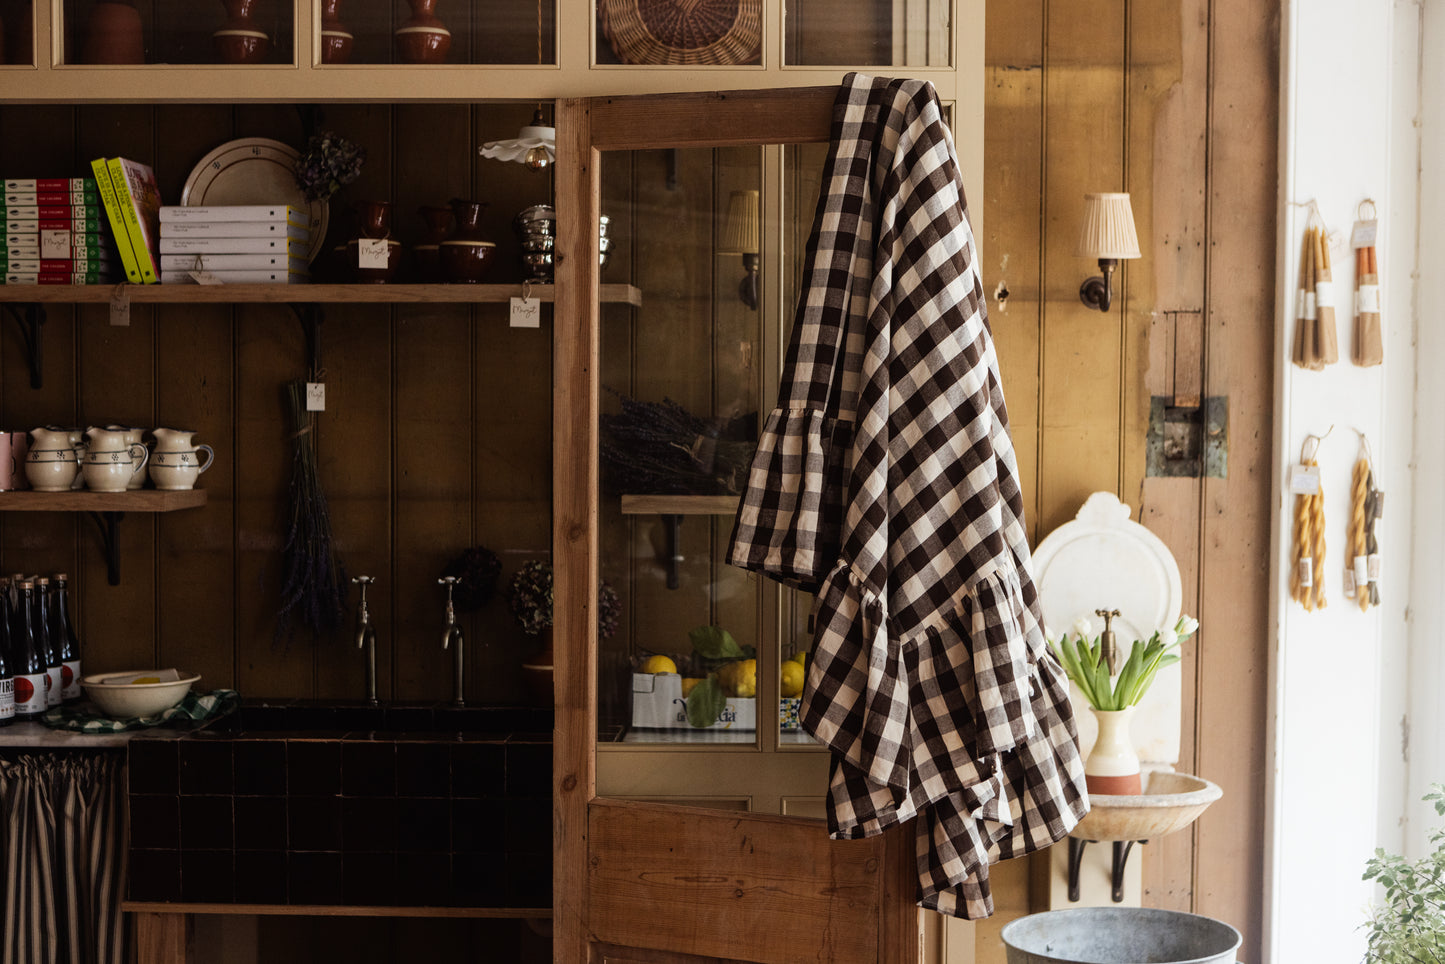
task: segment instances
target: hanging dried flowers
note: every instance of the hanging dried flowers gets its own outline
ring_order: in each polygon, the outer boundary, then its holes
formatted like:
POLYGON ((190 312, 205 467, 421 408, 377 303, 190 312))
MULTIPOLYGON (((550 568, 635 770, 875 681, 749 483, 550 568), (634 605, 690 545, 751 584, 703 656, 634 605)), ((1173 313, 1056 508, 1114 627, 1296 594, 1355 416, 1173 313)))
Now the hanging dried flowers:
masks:
POLYGON ((307 200, 327 200, 342 187, 358 178, 366 157, 365 149, 329 131, 321 131, 309 137, 306 150, 295 161, 294 170, 297 183, 303 190, 307 200))

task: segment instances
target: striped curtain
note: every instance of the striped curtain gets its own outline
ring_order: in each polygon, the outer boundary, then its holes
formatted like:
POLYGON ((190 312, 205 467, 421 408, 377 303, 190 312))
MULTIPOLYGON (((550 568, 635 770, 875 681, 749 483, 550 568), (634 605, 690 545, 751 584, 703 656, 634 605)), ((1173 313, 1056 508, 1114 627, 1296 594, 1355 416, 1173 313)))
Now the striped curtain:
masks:
POLYGON ((125 875, 124 754, 109 752, 20 753, 0 760, 0 848, 5 872, 0 889, 0 964, 125 964, 125 938, 121 908, 125 875))

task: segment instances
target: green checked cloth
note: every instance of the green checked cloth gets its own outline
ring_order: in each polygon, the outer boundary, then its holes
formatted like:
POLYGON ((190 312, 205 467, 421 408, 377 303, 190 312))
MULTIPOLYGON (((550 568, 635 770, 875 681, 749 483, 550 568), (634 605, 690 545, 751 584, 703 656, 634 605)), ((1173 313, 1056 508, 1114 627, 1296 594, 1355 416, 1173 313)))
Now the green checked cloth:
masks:
POLYGON ((187 727, 227 715, 239 705, 239 693, 230 689, 219 689, 203 694, 189 693, 180 703, 153 717, 112 719, 100 714, 98 708, 88 702, 77 706, 61 706, 50 709, 40 718, 44 724, 53 728, 89 733, 110 733, 157 726, 169 723, 181 727, 187 727))

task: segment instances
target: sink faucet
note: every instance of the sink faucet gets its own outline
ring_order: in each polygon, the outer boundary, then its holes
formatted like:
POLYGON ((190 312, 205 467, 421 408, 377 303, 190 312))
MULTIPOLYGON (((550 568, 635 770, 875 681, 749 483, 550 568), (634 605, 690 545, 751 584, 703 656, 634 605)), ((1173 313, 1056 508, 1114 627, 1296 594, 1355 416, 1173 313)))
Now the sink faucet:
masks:
POLYGON ((366 597, 367 586, 375 582, 374 578, 366 575, 353 577, 351 583, 360 585, 360 597, 357 621, 356 643, 358 649, 364 648, 366 652, 367 699, 372 704, 377 704, 376 661, 375 649, 376 643, 376 631, 370 620, 366 597))
POLYGON ((438 578, 438 584, 447 586, 446 624, 443 636, 443 650, 448 649, 455 639, 454 656, 454 694, 453 705, 464 706, 464 638, 463 629, 456 622, 453 600, 453 590, 459 578, 452 576, 438 578))

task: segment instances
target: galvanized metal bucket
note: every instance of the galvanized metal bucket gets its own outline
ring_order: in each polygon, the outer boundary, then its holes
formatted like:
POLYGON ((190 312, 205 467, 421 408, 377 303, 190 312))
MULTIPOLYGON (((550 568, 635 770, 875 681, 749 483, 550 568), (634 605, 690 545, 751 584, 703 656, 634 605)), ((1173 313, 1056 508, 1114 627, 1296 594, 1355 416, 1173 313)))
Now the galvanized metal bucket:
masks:
POLYGON ((1001 930, 1008 964, 1233 964, 1242 935, 1230 925, 1208 917, 1181 912, 1148 908, 1085 907, 1032 914, 1009 923, 1001 930))

